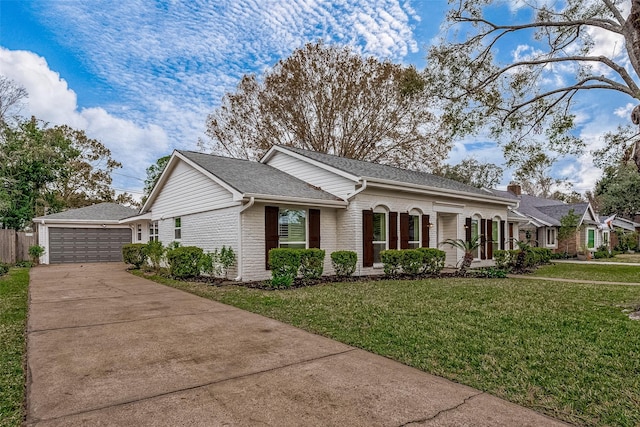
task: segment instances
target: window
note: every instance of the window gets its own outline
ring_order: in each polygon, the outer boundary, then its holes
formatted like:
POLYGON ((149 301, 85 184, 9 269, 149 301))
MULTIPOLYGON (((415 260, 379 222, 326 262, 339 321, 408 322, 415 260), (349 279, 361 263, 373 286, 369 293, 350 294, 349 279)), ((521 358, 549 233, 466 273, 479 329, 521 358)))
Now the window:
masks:
POLYGON ((410 215, 409 218, 409 234, 408 232, 409 238, 409 249, 415 249, 421 247, 420 234, 420 215, 410 215))
POLYGON ((609 245, 609 233, 608 231, 604 231, 603 234, 603 245, 608 247, 609 245))
POLYGON ((590 250, 591 249, 595 247, 595 230, 593 229, 588 229, 587 232, 587 246, 590 250))
POLYGON ((149 241, 158 241, 158 223, 159 222, 155 221, 149 224, 149 241))
POLYGON ((142 224, 137 223, 137 241, 140 242, 142 241, 142 224))
POLYGON ((554 228, 547 228, 546 231, 546 245, 551 246, 555 246, 556 242, 556 229, 554 228))
POLYGON ((500 240, 502 236, 500 234, 500 221, 498 220, 493 220, 492 223, 492 237, 491 235, 492 240, 491 245, 492 243, 492 254, 493 254, 497 253, 495 252, 500 249, 500 240))
MULTIPOLYGON (((471 241, 473 241, 478 238, 479 238, 480 234, 479 224, 479 220, 475 218, 472 218, 471 223, 471 241)), ((474 254, 474 258, 480 258, 480 249, 481 251, 480 245, 474 254)))
POLYGON ((174 219, 174 238, 177 240, 181 239, 181 219, 182 218, 178 217, 174 219))
POLYGON ((373 259, 374 263, 381 263, 380 252, 387 249, 386 222, 386 213, 380 212, 373 212, 373 259))
POLYGON ((279 212, 278 226, 279 248, 291 248, 306 249, 306 236, 307 232, 306 227, 306 210, 280 209, 279 212))

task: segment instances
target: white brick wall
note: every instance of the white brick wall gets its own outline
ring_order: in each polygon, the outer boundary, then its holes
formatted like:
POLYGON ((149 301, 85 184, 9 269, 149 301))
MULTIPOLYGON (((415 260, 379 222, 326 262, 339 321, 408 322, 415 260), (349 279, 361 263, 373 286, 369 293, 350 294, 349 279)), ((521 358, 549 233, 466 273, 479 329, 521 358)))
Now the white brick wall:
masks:
MULTIPOLYGON (((211 252, 224 246, 232 247, 238 256, 239 245, 238 244, 238 214, 240 207, 229 208, 189 215, 181 216, 181 239, 179 240, 182 246, 196 246, 201 248, 206 252, 211 252)), ((175 240, 174 235, 174 218, 167 218, 158 222, 159 228, 159 239, 166 246, 175 240)), ((237 274, 237 268, 234 266, 229 272, 229 277, 234 278, 237 274)))
MULTIPOLYGON (((242 222, 243 280, 263 280, 271 277, 271 273, 265 267, 265 203, 257 203, 242 213, 242 222)), ((321 208, 320 218, 321 224, 321 247, 326 253, 325 259, 324 274, 329 275, 334 273, 331 264, 330 253, 339 249, 337 243, 337 232, 338 228, 336 224, 340 209, 321 208)), ((309 207, 286 205, 289 209, 309 209, 309 207)), ((278 206, 278 204, 269 204, 269 206, 278 206)))

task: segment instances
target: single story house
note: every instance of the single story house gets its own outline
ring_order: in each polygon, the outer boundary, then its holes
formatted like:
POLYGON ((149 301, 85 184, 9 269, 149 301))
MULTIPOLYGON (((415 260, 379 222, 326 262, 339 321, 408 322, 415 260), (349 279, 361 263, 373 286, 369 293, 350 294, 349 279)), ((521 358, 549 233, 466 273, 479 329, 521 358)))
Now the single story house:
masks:
MULTIPOLYGON (((258 162, 180 150, 174 152, 139 214, 119 221, 133 229, 134 242, 160 241, 166 245, 174 241, 212 251, 225 245, 234 249, 238 259, 231 276, 238 280, 262 280, 270 277, 267 253, 274 247, 326 249, 325 274, 333 274, 329 253, 339 250, 354 250, 358 256, 357 275, 381 274, 380 251, 387 249, 436 247, 446 239, 466 239, 481 235, 482 244, 477 253, 475 265, 492 265, 493 251, 510 247, 509 243, 518 233, 518 224, 523 218, 512 213, 519 201, 430 174, 283 146, 273 146, 258 162)), ((446 253, 446 265, 456 266, 463 254, 457 249, 440 245, 446 253)))
POLYGON ((120 222, 124 218, 137 214, 137 210, 114 203, 100 203, 94 205, 38 217, 32 220, 37 225, 39 245, 45 248, 45 252, 40 259, 41 264, 70 263, 103 262, 122 261, 122 245, 132 242, 133 234, 131 226, 120 222))
POLYGON ((601 220, 603 232, 606 232, 608 237, 610 236, 609 240, 603 243, 611 250, 615 249, 619 247, 620 237, 623 234, 635 235, 636 244, 640 247, 640 223, 615 215, 608 217, 601 217, 601 220))
POLYGON ((514 213, 526 218, 526 222, 520 224, 519 229, 518 240, 528 242, 534 246, 545 247, 559 253, 568 253, 574 256, 582 247, 594 252, 600 246, 609 242, 609 231, 603 229, 600 219, 588 202, 568 204, 562 201, 522 194, 520 185, 512 184, 507 187, 507 191, 493 190, 495 194, 519 201, 514 213), (574 214, 579 216, 578 232, 574 238, 559 241, 558 234, 562 219, 572 210, 574 214))

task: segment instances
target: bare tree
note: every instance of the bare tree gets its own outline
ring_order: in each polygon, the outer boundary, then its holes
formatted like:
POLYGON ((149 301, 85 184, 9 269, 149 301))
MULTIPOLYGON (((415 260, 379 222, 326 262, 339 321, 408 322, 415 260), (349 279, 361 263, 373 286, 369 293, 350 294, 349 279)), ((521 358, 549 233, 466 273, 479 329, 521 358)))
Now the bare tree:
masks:
POLYGON ((17 110, 21 109, 21 104, 24 99, 28 97, 28 93, 24 87, 20 86, 15 82, 5 76, 0 75, 0 124, 5 124, 9 118, 9 115, 12 109, 17 110))
MULTIPOLYGON (((514 3, 520 9, 511 15, 494 13, 496 4, 488 0, 457 0, 447 16, 447 26, 441 41, 430 50, 428 68, 434 89, 441 88, 440 95, 449 101, 444 114, 445 119, 457 135, 472 133, 482 127, 489 126, 492 133, 503 145, 508 166, 518 166, 527 159, 522 153, 546 153, 552 158, 568 154, 576 154, 584 150, 584 144, 571 133, 575 123, 575 102, 578 96, 590 90, 621 94, 636 102, 640 100, 639 80, 640 64, 640 0, 568 0, 560 3, 534 0, 514 3), (619 43, 601 42, 603 34, 619 39, 619 43), (511 52, 513 57, 505 59, 504 51, 511 52), (562 79, 555 78, 561 71, 562 79)), ((624 151, 635 145, 638 153, 638 132, 628 127, 628 138, 618 138, 624 151)), ((635 160, 640 171, 640 156, 635 160)))
POLYGON ((274 144, 298 147, 347 157, 420 169, 431 170, 445 158, 451 146, 450 140, 437 130, 438 123, 430 110, 434 104, 428 96, 423 78, 413 67, 406 67, 386 61, 382 62, 372 57, 364 57, 348 48, 320 43, 307 45, 293 52, 290 57, 281 61, 259 79, 253 75, 243 77, 235 92, 225 95, 221 106, 208 116, 207 131, 210 141, 200 141, 203 149, 243 158, 257 158, 274 144))

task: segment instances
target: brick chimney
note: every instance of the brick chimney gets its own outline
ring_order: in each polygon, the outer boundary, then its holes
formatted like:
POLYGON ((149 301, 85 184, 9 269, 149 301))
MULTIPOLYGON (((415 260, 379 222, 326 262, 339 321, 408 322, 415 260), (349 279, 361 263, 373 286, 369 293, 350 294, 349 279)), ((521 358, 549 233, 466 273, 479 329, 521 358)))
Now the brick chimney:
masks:
POLYGON ((507 191, 517 196, 521 196, 522 191, 521 190, 521 186, 518 184, 509 184, 507 187, 507 191))

